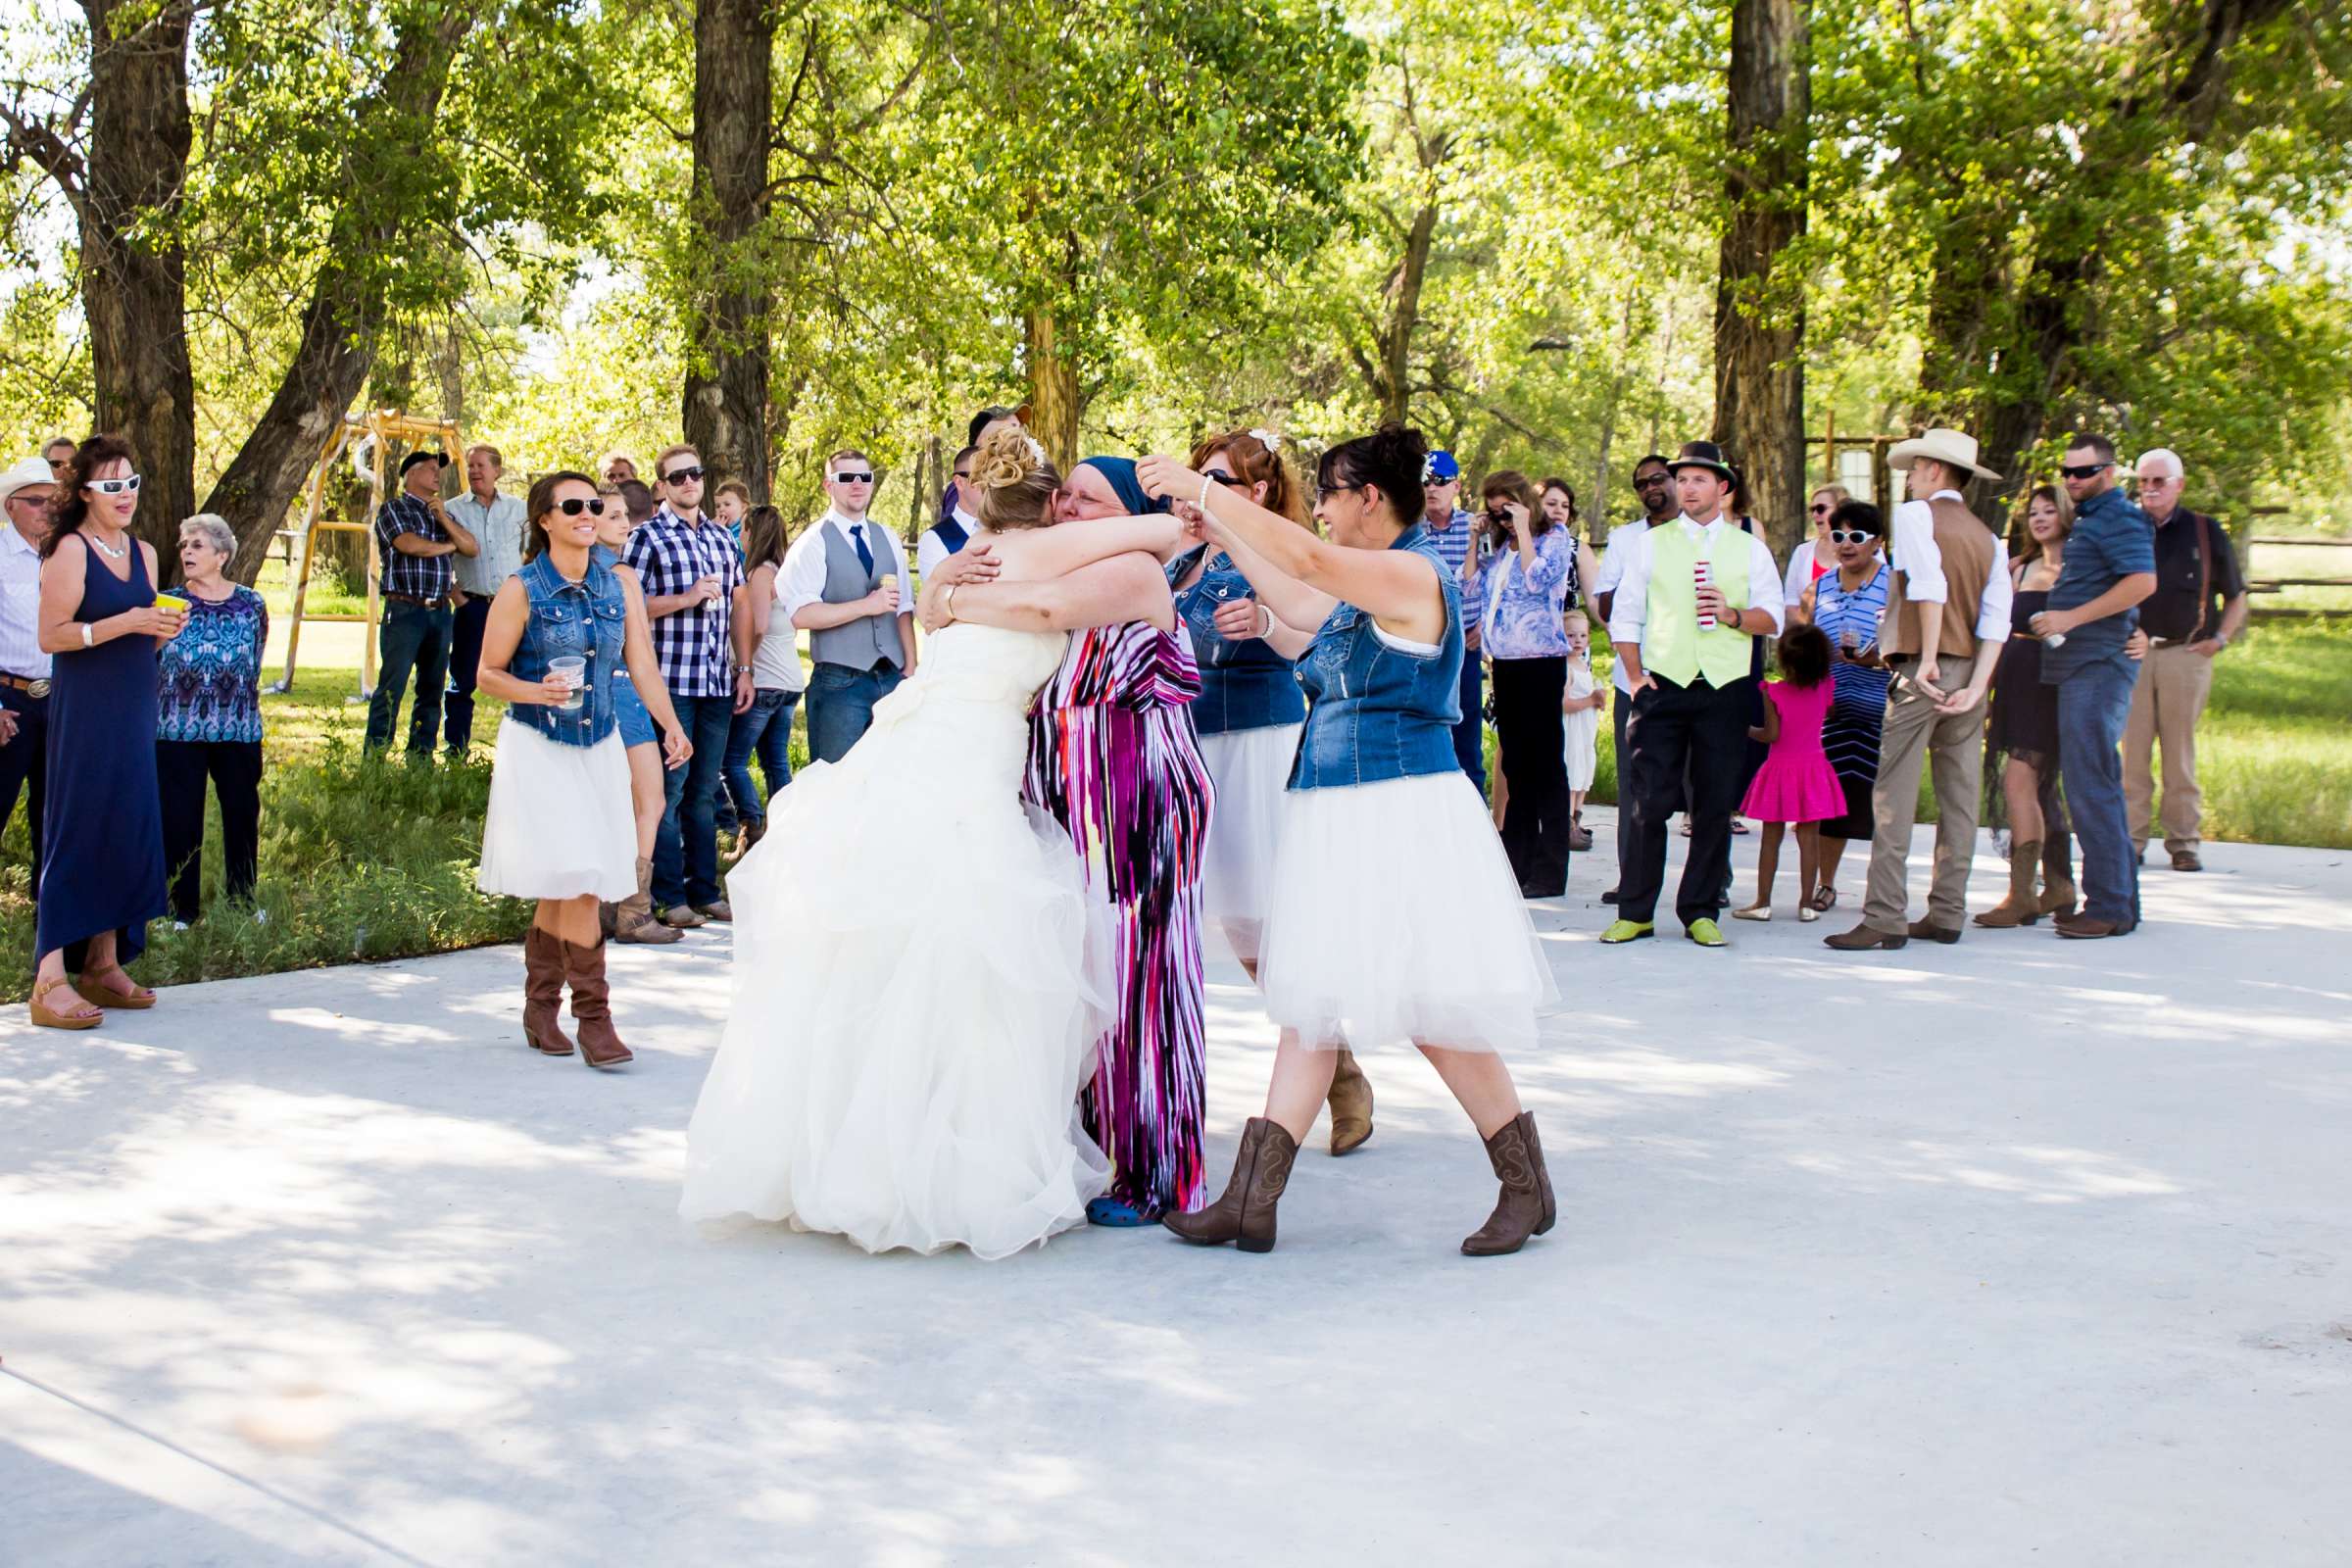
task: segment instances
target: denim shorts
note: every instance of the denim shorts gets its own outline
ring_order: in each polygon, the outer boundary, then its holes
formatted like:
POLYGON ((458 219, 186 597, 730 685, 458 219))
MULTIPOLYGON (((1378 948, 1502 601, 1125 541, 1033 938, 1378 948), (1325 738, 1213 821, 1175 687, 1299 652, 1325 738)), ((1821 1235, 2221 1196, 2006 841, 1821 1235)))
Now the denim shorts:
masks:
POLYGON ((621 670, 613 678, 613 698, 619 732, 625 748, 654 743, 659 739, 656 726, 627 673, 621 670))

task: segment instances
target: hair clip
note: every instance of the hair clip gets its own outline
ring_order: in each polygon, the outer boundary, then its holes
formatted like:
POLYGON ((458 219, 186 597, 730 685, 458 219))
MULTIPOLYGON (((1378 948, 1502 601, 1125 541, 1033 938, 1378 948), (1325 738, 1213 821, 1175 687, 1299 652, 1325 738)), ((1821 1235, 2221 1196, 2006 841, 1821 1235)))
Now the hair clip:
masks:
POLYGON ((1259 441, 1267 452, 1278 452, 1280 447, 1280 439, 1274 431, 1260 427, 1252 427, 1247 433, 1259 441))

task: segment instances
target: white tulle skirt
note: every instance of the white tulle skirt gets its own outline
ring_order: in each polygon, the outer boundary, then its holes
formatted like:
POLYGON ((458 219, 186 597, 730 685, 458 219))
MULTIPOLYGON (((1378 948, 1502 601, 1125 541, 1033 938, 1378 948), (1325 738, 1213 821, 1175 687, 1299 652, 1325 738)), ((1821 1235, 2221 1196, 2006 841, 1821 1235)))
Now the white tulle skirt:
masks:
POLYGON ((1534 1044, 1538 1011, 1558 1002, 1556 987, 1486 805, 1465 775, 1455 772, 1287 793, 1260 972, 1268 1014, 1310 1046, 1369 1048, 1406 1040, 1460 1050, 1522 1052, 1534 1044))
POLYGON ((500 724, 477 882, 483 892, 525 899, 569 899, 591 894, 608 903, 626 900, 635 894, 636 832, 625 748, 617 732, 587 748, 552 741, 523 721, 510 719, 500 724))
POLYGON ((938 700, 910 682, 877 709, 876 723, 839 764, 811 764, 770 802, 768 832, 726 880, 735 925, 732 1012, 691 1120, 681 1215, 700 1222, 740 1215, 846 1236, 869 1251, 965 1247, 983 1258, 1003 1257, 1077 1223, 1107 1181, 1108 1162, 1077 1122, 1076 1099, 1107 1020, 1102 966, 1108 914, 1091 895, 1065 833, 1017 799, 1026 729, 1017 708, 999 713, 938 700))
POLYGON ((1303 725, 1288 724, 1200 737, 1200 748, 1213 779, 1216 807, 1205 847, 1201 882, 1204 924, 1224 931, 1239 959, 1253 960, 1258 956, 1263 921, 1273 886, 1275 857, 1288 783, 1303 725))

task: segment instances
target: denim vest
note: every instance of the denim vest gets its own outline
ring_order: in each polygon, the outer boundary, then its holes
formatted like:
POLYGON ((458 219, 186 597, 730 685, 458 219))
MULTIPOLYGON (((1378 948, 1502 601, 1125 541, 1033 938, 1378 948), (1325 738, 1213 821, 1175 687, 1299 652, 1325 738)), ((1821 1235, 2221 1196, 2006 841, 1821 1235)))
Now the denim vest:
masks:
MULTIPOLYGON (((1197 733, 1210 735, 1296 724, 1304 720, 1306 709, 1294 663, 1262 639, 1227 640, 1214 629, 1214 614, 1226 602, 1250 595, 1250 585, 1222 553, 1190 588, 1175 591, 1175 609, 1188 628, 1199 660, 1202 691, 1191 706, 1197 733)), ((1172 589, 1201 560, 1202 550, 1182 556, 1167 570, 1172 589)))
POLYGON ((1465 648, 1458 583, 1418 522, 1403 531, 1391 548, 1415 551, 1430 562, 1444 593, 1446 622, 1437 653, 1427 656, 1400 651, 1380 640, 1371 614, 1343 602, 1326 621, 1298 667, 1311 708, 1288 787, 1295 790, 1367 784, 1399 778, 1459 771, 1451 731, 1462 715, 1458 688, 1465 648))
POLYGON ((526 723, 554 742, 580 747, 593 746, 614 732, 617 721, 612 683, 613 672, 624 667, 626 599, 621 580, 611 570, 612 556, 600 548, 591 551, 586 574, 579 584, 564 581, 544 553, 516 573, 528 596, 530 613, 508 670, 515 679, 531 683, 543 679, 553 658, 580 656, 587 661, 580 706, 569 712, 544 704, 511 704, 507 721, 526 723))

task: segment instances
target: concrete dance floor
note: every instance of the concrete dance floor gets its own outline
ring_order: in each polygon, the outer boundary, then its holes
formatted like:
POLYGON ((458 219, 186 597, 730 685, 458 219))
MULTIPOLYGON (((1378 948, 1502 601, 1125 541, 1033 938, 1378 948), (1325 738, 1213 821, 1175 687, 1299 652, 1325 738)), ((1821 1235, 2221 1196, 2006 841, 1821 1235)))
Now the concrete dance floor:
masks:
MULTIPOLYGON (((1565 1001, 1518 1074, 1549 1146, 1561 1223, 1515 1260, 1456 1256, 1495 1191, 1477 1143, 1416 1056, 1374 1052, 1378 1136, 1347 1161, 1302 1154, 1271 1256, 1190 1250, 1162 1233, 1079 1232, 1009 1261, 862 1255, 841 1241, 763 1229, 714 1244, 674 1220, 683 1127, 725 1007, 725 935, 618 955, 616 994, 639 1065, 614 1079, 520 1046, 516 950, 185 988, 88 1036, 0 1022, 0 1553, 6 1564, 1179 1563, 1229 1561, 1591 1564, 2343 1564, 2352 1540, 2352 855, 2214 845, 2203 876, 2147 872, 2147 927, 2131 941, 2073 945, 2040 928, 1843 958, 1818 944, 1851 919, 1859 860, 1831 918, 1733 926, 1734 950, 1597 947, 1609 837, 1540 913, 1565 1001)), ((1214 1179, 1262 1089, 1271 1035, 1238 970, 1218 967, 1210 995, 1214 1179)), ((1988 852, 1976 867, 1980 909, 2003 880, 1988 852)))

